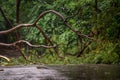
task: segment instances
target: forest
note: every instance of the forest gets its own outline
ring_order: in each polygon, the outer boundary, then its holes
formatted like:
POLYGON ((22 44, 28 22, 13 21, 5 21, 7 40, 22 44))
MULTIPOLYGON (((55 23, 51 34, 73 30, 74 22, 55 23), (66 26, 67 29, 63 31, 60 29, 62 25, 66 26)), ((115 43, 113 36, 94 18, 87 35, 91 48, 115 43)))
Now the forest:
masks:
POLYGON ((0 0, 0 65, 10 65, 31 64, 120 64, 120 0, 0 0), (7 50, 9 54, 6 54, 7 50), (10 56, 8 55, 12 55, 12 57, 10 56))

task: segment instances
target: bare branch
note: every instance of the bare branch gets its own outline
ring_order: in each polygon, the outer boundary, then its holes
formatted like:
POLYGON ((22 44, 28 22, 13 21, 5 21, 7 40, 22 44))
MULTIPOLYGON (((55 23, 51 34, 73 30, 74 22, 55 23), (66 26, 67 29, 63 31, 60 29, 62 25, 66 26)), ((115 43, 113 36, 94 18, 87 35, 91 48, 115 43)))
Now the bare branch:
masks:
POLYGON ((47 14, 52 12, 53 13, 60 17, 63 21, 64 23, 67 27, 78 35, 84 37, 88 38, 89 39, 94 40, 94 39, 86 35, 81 33, 76 30, 67 22, 65 17, 58 12, 53 10, 49 10, 45 11, 39 15, 35 21, 33 23, 35 26, 36 24, 40 19, 41 18, 47 14))
POLYGON ((53 13, 60 17, 63 21, 67 20, 63 17, 65 16, 62 16, 59 12, 52 10, 49 10, 42 12, 37 18, 34 22, 35 25, 39 20, 39 19, 47 14, 52 12, 53 13))
POLYGON ((0 11, 3 16, 5 20, 10 26, 10 27, 14 27, 13 26, 12 24, 6 16, 3 10, 2 9, 1 4, 0 7, 0 11))
MULTIPOLYGON (((94 40, 95 39, 93 39, 88 36, 84 34, 80 33, 80 31, 75 30, 66 20, 64 16, 60 14, 60 13, 53 10, 48 10, 46 11, 45 11, 39 15, 35 21, 33 23, 29 24, 20 24, 8 30, 2 31, 0 31, 0 35, 5 34, 7 34, 11 32, 21 28, 24 27, 35 27, 36 26, 36 28, 40 30, 40 31, 48 42, 52 45, 53 45, 52 41, 50 41, 50 40, 43 31, 40 26, 37 25, 36 24, 39 20, 41 18, 48 13, 52 12, 53 13, 60 17, 63 21, 66 26, 75 33, 77 33, 75 34, 81 37, 86 37, 86 38, 94 40)), ((4 43, 0 43, 1 46, 9 46, 7 47, 12 46, 17 47, 19 49, 17 44, 24 43, 26 43, 28 46, 33 47, 41 47, 50 48, 54 48, 55 51, 58 55, 59 56, 58 48, 56 46, 52 46, 38 45, 33 45, 28 42, 23 40, 18 40, 20 41, 17 41, 13 43, 8 44, 4 43)))
POLYGON ((3 34, 7 34, 17 29, 24 27, 30 27, 34 25, 32 24, 20 24, 10 29, 4 31, 0 31, 0 35, 3 34))
POLYGON ((57 46, 52 46, 40 45, 33 45, 30 43, 24 40, 19 40, 19 43, 26 43, 28 46, 37 48, 41 47, 48 48, 48 49, 51 48, 53 48, 57 46))
POLYGON ((39 19, 48 13, 52 12, 53 13, 60 17, 64 22, 65 25, 69 27, 67 28, 71 28, 69 29, 71 30, 77 34, 77 35, 88 38, 88 39, 95 40, 93 39, 88 36, 84 34, 82 34, 76 30, 74 29, 73 28, 68 22, 67 24, 65 17, 64 19, 64 15, 63 17, 60 13, 53 10, 47 10, 49 11, 45 11, 39 15, 37 19, 31 24, 20 24, 8 30, 2 31, 0 31, 0 36, 2 34, 6 34, 13 31, 22 27, 28 27, 36 25, 36 24, 39 20, 39 19))
MULTIPOLYGON (((6 44, 8 43, 0 43, 0 46, 13 47, 17 48, 21 54, 24 58, 26 61, 27 59, 25 55, 24 55, 20 49, 20 46, 19 48, 18 44, 25 43, 30 47, 35 47, 36 48, 43 47, 48 49, 51 48, 55 48, 57 46, 52 46, 40 45, 33 45, 30 43, 24 40, 20 40, 12 43, 6 44)), ((5 58, 7 61, 7 58, 6 57, 2 57, 5 58)), ((1 57, 1 56, 0 55, 0 57, 1 57)))
MULTIPOLYGON (((42 29, 39 25, 36 25, 36 28, 40 30, 38 31, 40 31, 47 42, 49 45, 49 42, 52 46, 53 44, 51 40, 50 40, 42 29)), ((54 46, 54 50, 57 54, 59 57, 59 53, 57 45, 55 48, 54 46)))
POLYGON ((24 59, 28 61, 27 57, 23 54, 19 46, 14 44, 13 42, 13 46, 18 49, 20 53, 23 57, 24 59))
POLYGON ((33 45, 27 41, 23 40, 18 40, 20 41, 15 41, 17 42, 6 44, 8 43, 0 43, 0 46, 4 46, 8 47, 17 45, 18 44, 24 43, 28 45, 29 47, 33 47, 37 48, 41 47, 48 48, 53 48, 57 46, 52 46, 40 45, 33 45))
POLYGON ((0 55, 0 58, 2 58, 8 61, 9 63, 10 59, 8 57, 1 55, 0 55))

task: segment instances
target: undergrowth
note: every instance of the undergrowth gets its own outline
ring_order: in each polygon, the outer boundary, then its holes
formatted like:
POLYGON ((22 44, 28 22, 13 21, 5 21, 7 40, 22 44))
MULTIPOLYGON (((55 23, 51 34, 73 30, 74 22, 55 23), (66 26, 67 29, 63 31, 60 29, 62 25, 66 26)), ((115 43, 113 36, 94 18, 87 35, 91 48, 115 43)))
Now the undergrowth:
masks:
POLYGON ((66 55, 63 59, 59 58, 58 57, 55 53, 51 55, 52 54, 47 53, 42 55, 41 57, 35 50, 34 50, 30 52, 34 52, 32 53, 26 58, 31 61, 27 61, 21 56, 17 58, 11 58, 11 60, 12 61, 8 62, 5 60, 1 59, 1 63, 0 64, 4 66, 5 64, 6 66, 9 65, 7 66, 14 65, 23 65, 38 64, 59 64, 63 65, 72 64, 120 64, 120 52, 119 47, 120 49, 119 42, 117 43, 112 43, 108 41, 109 42, 102 42, 102 44, 100 43, 93 43, 90 45, 89 46, 84 52, 81 57, 77 58, 76 56, 66 55))

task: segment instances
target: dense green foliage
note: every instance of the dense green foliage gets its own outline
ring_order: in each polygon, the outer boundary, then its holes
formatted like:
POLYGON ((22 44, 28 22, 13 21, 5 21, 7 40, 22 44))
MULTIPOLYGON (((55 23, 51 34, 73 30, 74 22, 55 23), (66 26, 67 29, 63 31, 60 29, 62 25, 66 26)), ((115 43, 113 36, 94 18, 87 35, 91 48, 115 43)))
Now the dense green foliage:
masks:
MULTIPOLYGON (((92 42, 89 46, 88 45, 82 54, 81 57, 77 58, 76 56, 72 56, 68 54, 74 54, 78 52, 82 46, 80 42, 80 38, 73 32, 69 29, 59 17, 54 14, 50 13, 40 19, 37 24, 41 26, 41 27, 50 39, 55 44, 59 44, 59 54, 66 57, 62 60, 58 58, 55 54, 55 53, 52 48, 51 50, 52 52, 52 56, 48 49, 41 48, 39 49, 33 49, 27 48, 27 52, 25 48, 23 51, 26 55, 30 53, 29 59, 36 63, 40 63, 49 64, 49 63, 54 64, 73 64, 92 63, 96 63, 119 64, 120 62, 120 1, 118 0, 31 0, 33 1, 27 0, 21 0, 20 13, 20 23, 30 23, 34 21, 39 14, 45 11, 50 9, 58 11, 60 13, 66 17, 66 21, 70 23, 73 27, 75 29, 87 35, 89 35, 92 33, 95 35, 91 37, 97 40, 93 41, 92 42), (37 57, 37 55, 41 55, 41 54, 45 55, 41 57, 37 57)), ((22 28, 24 29, 20 29, 21 38, 26 40, 34 44, 42 44, 49 45, 51 44, 46 44, 46 42, 44 38, 40 32, 35 28, 22 28)), ((13 25, 17 25, 15 23, 15 5, 15 1, 11 0, 4 1, 2 0, 0 2, 2 6, 3 9, 10 20, 12 21, 13 25)), ((9 28, 2 22, 5 22, 1 14, 0 17, 0 30, 4 30, 9 28)), ((18 64, 23 63, 24 63, 24 60, 21 57, 15 61, 19 61, 14 63, 18 64)), ((83 37, 82 39, 83 43, 87 43, 90 39, 83 37)), ((25 64, 28 63, 30 62, 25 62, 25 64)), ((12 61, 11 64, 13 63, 12 61)))

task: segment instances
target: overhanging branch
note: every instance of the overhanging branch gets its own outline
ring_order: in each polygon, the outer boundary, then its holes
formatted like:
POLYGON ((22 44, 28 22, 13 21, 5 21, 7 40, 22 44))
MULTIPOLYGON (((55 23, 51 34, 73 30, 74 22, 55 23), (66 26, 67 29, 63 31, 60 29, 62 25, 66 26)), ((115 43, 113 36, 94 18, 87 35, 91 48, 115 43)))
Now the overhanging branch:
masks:
POLYGON ((24 27, 30 27, 34 25, 32 24, 20 24, 10 29, 2 31, 0 31, 0 35, 5 34, 7 34, 11 32, 21 28, 24 27))
POLYGON ((66 18, 58 12, 53 10, 49 10, 45 11, 39 15, 35 21, 33 23, 29 24, 20 24, 8 30, 2 31, 0 31, 0 36, 2 34, 6 34, 20 28, 24 27, 28 27, 36 25, 36 24, 40 19, 41 18, 47 14, 49 13, 53 13, 60 17, 63 21, 66 26, 75 33, 76 33, 76 35, 88 38, 89 39, 94 40, 94 39, 89 37, 89 36, 86 35, 81 33, 74 29, 73 28, 67 21, 66 23, 66 18))
MULTIPOLYGON (((20 24, 14 27, 13 27, 10 29, 4 31, 0 31, 0 35, 7 34, 21 28, 26 27, 35 27, 35 26, 41 31, 38 25, 35 24, 44 16, 49 13, 53 13, 60 17, 66 26, 75 33, 77 33, 75 34, 81 37, 83 37, 93 40, 95 39, 93 39, 88 36, 84 34, 80 33, 80 31, 75 30, 66 20, 66 18, 58 12, 53 10, 48 10, 46 11, 45 11, 39 15, 33 23, 29 24, 20 24)), ((18 41, 17 41, 13 43, 8 44, 4 43, 0 43, 0 46, 9 46, 7 47, 12 46, 17 47, 19 49, 17 44, 24 43, 26 43, 28 46, 33 47, 41 47, 50 48, 54 48, 57 54, 58 52, 57 51, 57 47, 56 46, 52 46, 38 45, 33 45, 28 42, 24 40, 20 40, 18 41)), ((49 42, 53 45, 50 40, 49 42)), ((47 39, 46 36, 45 38, 47 39)))
POLYGON ((41 18, 47 14, 49 13, 53 13, 60 17, 63 21, 66 26, 75 33, 76 33, 76 35, 83 37, 85 37, 92 40, 96 40, 86 35, 81 33, 76 30, 67 22, 65 17, 63 15, 56 11, 52 10, 48 10, 46 11, 45 11, 39 15, 35 21, 33 23, 35 26, 36 24, 40 19, 41 18))
POLYGON ((46 48, 50 49, 48 48, 53 48, 57 46, 52 46, 40 45, 33 45, 27 41, 23 40, 20 40, 12 43, 6 44, 8 43, 0 43, 0 46, 4 46, 8 47, 15 46, 19 44, 24 43, 28 45, 29 47, 33 47, 37 48, 42 47, 46 48))

